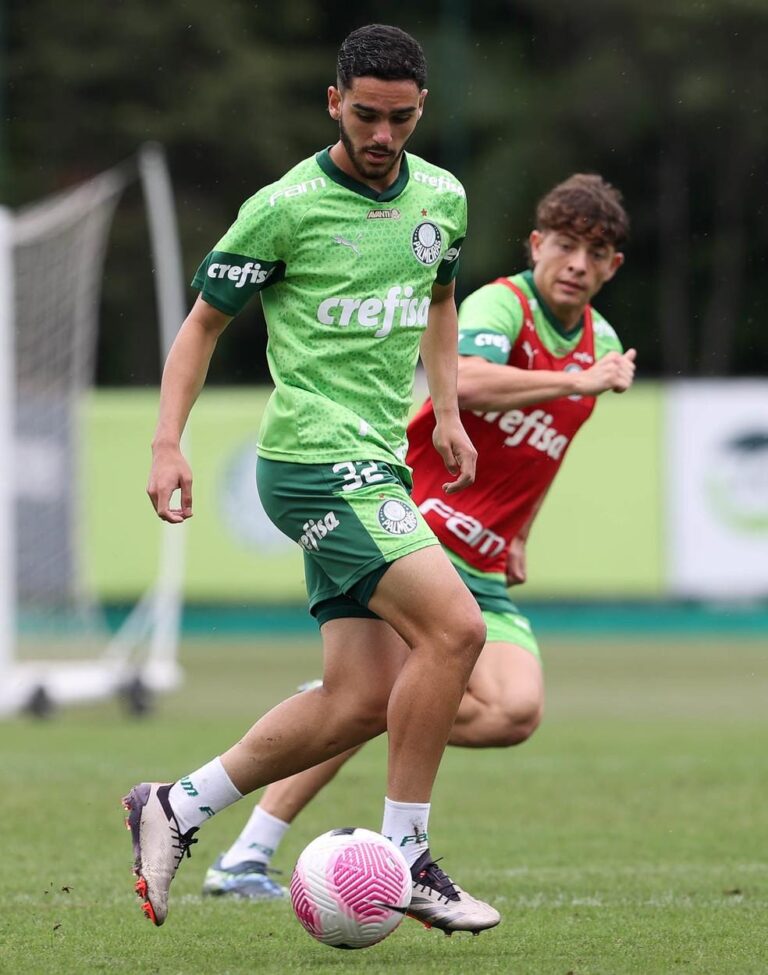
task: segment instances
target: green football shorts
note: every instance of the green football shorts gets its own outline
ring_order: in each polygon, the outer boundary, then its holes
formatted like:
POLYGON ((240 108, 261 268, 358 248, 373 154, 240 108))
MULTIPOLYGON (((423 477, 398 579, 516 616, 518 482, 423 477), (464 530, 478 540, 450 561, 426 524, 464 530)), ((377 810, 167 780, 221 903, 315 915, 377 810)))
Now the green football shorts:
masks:
POLYGON ((381 577, 392 562, 415 551, 439 543, 409 495, 404 471, 380 461, 347 461, 314 465, 272 461, 261 457, 257 461, 257 484, 261 501, 267 515, 282 532, 302 546, 310 611, 315 615, 318 604, 330 600, 344 608, 337 616, 372 616, 366 607, 381 577))
POLYGON ((510 644, 524 648, 534 655, 537 659, 541 660, 541 653, 530 622, 527 617, 516 611, 504 613, 483 610, 482 615, 487 627, 486 643, 499 642, 510 644))
MULTIPOLYGON (((518 646, 528 651, 541 661, 541 653, 529 619, 521 613, 508 595, 505 584, 499 576, 478 576, 467 572, 454 562, 454 566, 479 605, 487 628, 486 642, 498 642, 518 646)), ((329 620, 356 617, 379 619, 374 612, 357 603, 347 595, 322 600, 315 604, 312 611, 320 626, 329 620)), ((446 549, 446 554, 451 558, 451 553, 446 549)))
POLYGON ((457 564, 456 557, 447 552, 461 578, 476 600, 481 610, 487 629, 486 642, 502 642, 522 647, 532 653, 537 659, 541 660, 540 650, 530 622, 519 610, 510 597, 503 576, 498 574, 468 572, 464 564, 457 564))

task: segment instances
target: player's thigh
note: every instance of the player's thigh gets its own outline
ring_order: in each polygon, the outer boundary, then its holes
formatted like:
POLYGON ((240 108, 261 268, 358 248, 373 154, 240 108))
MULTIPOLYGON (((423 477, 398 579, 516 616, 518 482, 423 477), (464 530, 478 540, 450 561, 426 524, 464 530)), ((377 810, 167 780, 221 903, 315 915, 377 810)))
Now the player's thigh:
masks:
POLYGON ((379 619, 340 618, 328 620, 321 628, 323 647, 323 685, 332 694, 340 693, 351 697, 364 707, 371 709, 386 707, 392 687, 408 655, 408 647, 388 623, 379 619))
POLYGON ((425 642, 463 649, 476 656, 485 639, 485 627, 479 607, 440 546, 435 545, 409 553, 393 562, 379 581, 369 603, 369 607, 390 623, 411 648, 425 642))
POLYGON ((540 713, 543 706, 544 684, 540 653, 537 641, 527 618, 515 610, 514 612, 483 612, 487 628, 487 640, 469 679, 468 688, 473 695, 484 702, 511 713, 540 713))
POLYGON ((342 596, 366 608, 372 592, 391 563, 419 549, 437 544, 435 536, 410 498, 399 469, 379 461, 349 461, 312 465, 291 464, 260 459, 257 468, 257 482, 265 511, 277 527, 301 546, 304 552, 306 581, 312 613, 322 604, 342 596))

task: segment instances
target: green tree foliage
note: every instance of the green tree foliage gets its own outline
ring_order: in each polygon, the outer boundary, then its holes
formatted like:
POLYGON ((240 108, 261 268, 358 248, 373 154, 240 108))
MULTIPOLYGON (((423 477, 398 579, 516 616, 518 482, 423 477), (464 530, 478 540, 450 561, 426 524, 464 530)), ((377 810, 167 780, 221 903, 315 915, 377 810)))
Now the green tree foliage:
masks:
MULTIPOLYGON (((634 224, 627 265, 598 302, 626 341, 640 349, 641 374, 718 374, 766 372, 768 341, 759 312, 768 296, 765 271, 768 78, 762 56, 768 29, 768 5, 762 0, 589 0, 568 7, 557 0, 442 0, 431 5, 359 3, 342 17, 331 3, 285 0, 280 5, 224 0, 215 5, 200 0, 117 0, 80 9, 50 0, 11 0, 6 10, 9 173, 5 201, 15 205, 79 180, 128 155, 145 139, 158 139, 168 150, 176 190, 188 275, 235 215, 242 199, 336 136, 324 107, 339 41, 351 28, 385 18, 419 36, 431 61, 430 94, 414 149, 457 172, 470 196, 470 236, 463 261, 459 295, 521 265, 536 198, 572 171, 598 171, 623 190, 634 224)), ((107 267, 100 374, 105 383, 156 380, 146 230, 135 193, 122 206, 107 267)), ((256 306, 224 336, 212 379, 240 382, 264 377, 264 328, 256 306)))

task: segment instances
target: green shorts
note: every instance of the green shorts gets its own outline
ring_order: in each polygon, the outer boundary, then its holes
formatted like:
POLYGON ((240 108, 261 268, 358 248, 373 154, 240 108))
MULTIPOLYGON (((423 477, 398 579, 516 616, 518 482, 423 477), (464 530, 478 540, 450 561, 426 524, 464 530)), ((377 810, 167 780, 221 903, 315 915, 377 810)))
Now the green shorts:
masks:
MULTIPOLYGON (((490 574, 480 575, 468 572, 452 556, 450 551, 445 550, 462 580, 473 595, 481 610, 487 629, 486 642, 501 642, 523 647, 541 661, 540 650, 529 619, 521 613, 510 597, 502 577, 490 574)), ((376 614, 348 596, 340 595, 318 600, 312 605, 312 611, 320 626, 329 620, 354 617, 378 619, 376 614)))
POLYGON ((541 653, 530 622, 527 617, 516 611, 504 613, 483 610, 482 615, 487 627, 486 642, 499 642, 511 644, 524 648, 534 655, 537 659, 541 660, 541 653))
POLYGON ((372 616, 366 607, 381 577, 392 562, 408 554, 439 543, 409 495, 405 471, 380 461, 346 461, 324 464, 297 464, 273 461, 259 457, 256 475, 260 498, 267 515, 282 532, 301 546, 304 553, 305 574, 310 610, 315 616, 317 605, 333 599, 347 608, 337 616, 372 616))
POLYGON ((522 647, 532 653, 537 659, 541 660, 541 654, 529 619, 521 613, 510 597, 503 577, 495 574, 477 574, 469 572, 448 552, 456 570, 478 603, 487 628, 486 642, 503 642, 522 647))

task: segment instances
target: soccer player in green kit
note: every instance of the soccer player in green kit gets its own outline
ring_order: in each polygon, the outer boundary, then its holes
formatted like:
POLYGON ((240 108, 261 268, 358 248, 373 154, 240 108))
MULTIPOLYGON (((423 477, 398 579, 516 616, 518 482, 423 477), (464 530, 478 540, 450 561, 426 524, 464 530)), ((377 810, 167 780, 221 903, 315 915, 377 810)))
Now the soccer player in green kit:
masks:
POLYGON ((453 283, 466 227, 466 195, 454 176, 403 150, 425 107, 426 64, 418 42, 397 28, 375 25, 355 30, 342 44, 337 63, 337 84, 328 88, 328 112, 339 125, 339 142, 304 161, 245 202, 234 224, 200 266, 194 281, 200 294, 173 345, 164 370, 148 493, 160 518, 178 524, 192 515, 191 472, 179 448, 180 438, 220 334, 251 296, 260 292, 269 332, 268 359, 275 386, 260 429, 256 483, 269 518, 304 549, 310 610, 320 623, 324 658, 322 687, 288 699, 265 715, 230 750, 172 783, 140 783, 123 799, 133 840, 136 889, 146 915, 158 926, 166 920, 170 884, 199 827, 211 816, 257 788, 321 763, 387 730, 390 744, 382 832, 403 850, 419 890, 419 905, 410 912, 432 927, 476 932, 499 923, 499 912, 463 891, 434 863, 428 840, 430 797, 440 760, 468 679, 486 636, 479 608, 411 499, 405 430, 419 352, 427 372, 435 419, 433 444, 450 476, 440 489, 449 496, 473 483, 476 453, 460 422, 456 390, 457 324, 453 283), (180 488, 180 507, 171 507, 171 496, 180 488))
MULTIPOLYGON (((505 587, 526 582, 525 549, 530 527, 576 433, 595 407, 596 397, 607 391, 624 392, 633 383, 635 351, 624 352, 613 328, 590 302, 621 266, 628 223, 618 192, 597 175, 577 174, 550 190, 537 205, 536 228, 528 238, 532 268, 483 286, 463 300, 459 313, 459 392, 463 421, 478 449, 476 481, 454 499, 440 495, 441 473, 430 446, 434 422, 429 400, 410 422, 408 462, 413 470, 413 498, 480 606, 487 626, 487 643, 474 667, 448 743, 468 747, 506 747, 522 743, 534 732, 542 717, 544 688, 539 646, 529 621, 512 602, 505 587)), ((266 872, 273 855, 293 819, 357 749, 269 787, 237 840, 208 870, 202 892, 261 900, 283 897, 287 892, 266 872)))

